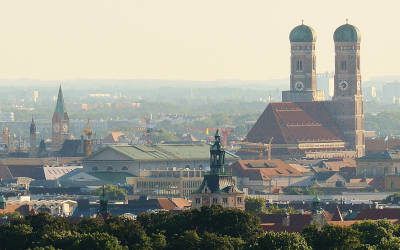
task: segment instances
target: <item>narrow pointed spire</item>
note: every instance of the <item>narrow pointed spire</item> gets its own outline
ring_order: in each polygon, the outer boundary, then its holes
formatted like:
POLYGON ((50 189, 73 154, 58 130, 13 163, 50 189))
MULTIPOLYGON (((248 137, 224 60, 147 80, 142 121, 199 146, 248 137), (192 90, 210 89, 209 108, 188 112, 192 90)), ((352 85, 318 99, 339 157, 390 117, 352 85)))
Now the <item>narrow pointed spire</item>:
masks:
POLYGON ((65 111, 64 106, 64 101, 61 85, 60 85, 58 93, 57 101, 56 106, 55 113, 60 113, 58 114, 64 115, 65 111))
POLYGON ((32 134, 36 133, 36 125, 32 114, 32 118, 30 126, 30 134, 32 134))

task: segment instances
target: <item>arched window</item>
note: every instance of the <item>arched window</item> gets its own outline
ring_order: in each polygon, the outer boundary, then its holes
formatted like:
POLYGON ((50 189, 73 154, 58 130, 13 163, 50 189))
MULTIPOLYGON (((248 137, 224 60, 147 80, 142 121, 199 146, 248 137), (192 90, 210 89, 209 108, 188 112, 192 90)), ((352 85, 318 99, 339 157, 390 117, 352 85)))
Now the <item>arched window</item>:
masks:
POLYGON ((296 71, 302 71, 303 69, 302 64, 302 60, 297 60, 296 69, 296 71))
POLYGON ((341 71, 347 71, 347 62, 345 61, 341 61, 341 71))

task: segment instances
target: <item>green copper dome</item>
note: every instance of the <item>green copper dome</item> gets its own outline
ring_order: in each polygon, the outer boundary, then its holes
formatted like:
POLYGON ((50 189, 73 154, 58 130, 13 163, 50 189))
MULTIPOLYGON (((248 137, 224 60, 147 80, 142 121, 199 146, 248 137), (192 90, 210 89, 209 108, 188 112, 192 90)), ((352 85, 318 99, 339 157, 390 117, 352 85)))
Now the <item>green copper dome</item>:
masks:
POLYGON ((360 32, 357 27, 354 26, 350 24, 347 23, 337 28, 334 33, 334 41, 337 42, 359 42, 361 41, 361 37, 360 32))
POLYGON ((290 33, 289 38, 290 42, 315 42, 316 40, 316 35, 314 30, 309 26, 302 24, 300 25, 295 27, 290 33))

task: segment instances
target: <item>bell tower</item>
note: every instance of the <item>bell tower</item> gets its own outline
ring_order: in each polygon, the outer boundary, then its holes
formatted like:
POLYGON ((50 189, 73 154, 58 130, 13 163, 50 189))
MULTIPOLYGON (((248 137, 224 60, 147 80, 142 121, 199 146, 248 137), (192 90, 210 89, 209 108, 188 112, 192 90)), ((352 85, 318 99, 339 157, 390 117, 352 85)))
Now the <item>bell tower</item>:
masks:
POLYGON ((291 63, 290 86, 290 91, 284 91, 282 94, 282 101, 287 102, 309 102, 319 100, 320 96, 317 90, 316 69, 316 63, 315 46, 316 38, 315 31, 309 26, 302 24, 295 27, 290 33, 289 37, 291 48, 291 55, 290 59, 291 63))
POLYGON ((69 119, 67 111, 66 113, 62 90, 60 85, 59 89, 56 106, 52 119, 52 143, 53 149, 58 150, 62 145, 64 141, 70 137, 69 130, 69 119))
POLYGON ((32 156, 36 156, 37 152, 37 133, 35 121, 34 120, 32 115, 32 118, 30 126, 30 155, 32 156))
POLYGON ((334 33, 335 51, 335 64, 334 87, 334 94, 333 99, 335 111, 334 112, 336 120, 343 133, 349 148, 354 149, 356 153, 356 157, 361 157, 365 155, 364 126, 363 99, 361 85, 360 60, 360 46, 361 38, 359 28, 347 23, 337 28, 334 33))

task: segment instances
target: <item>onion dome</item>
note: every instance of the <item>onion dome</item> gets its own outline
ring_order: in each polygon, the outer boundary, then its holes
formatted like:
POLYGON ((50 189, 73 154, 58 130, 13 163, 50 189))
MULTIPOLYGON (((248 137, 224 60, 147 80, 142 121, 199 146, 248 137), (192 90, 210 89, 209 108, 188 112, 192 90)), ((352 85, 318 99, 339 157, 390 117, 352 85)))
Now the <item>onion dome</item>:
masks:
POLYGON ((289 38, 290 42, 315 42, 316 40, 316 35, 314 30, 309 26, 303 24, 303 23, 300 25, 295 27, 290 33, 289 38))
POLYGON ((335 30, 334 35, 334 41, 337 42, 359 42, 361 41, 361 37, 359 29, 355 26, 347 23, 343 25, 342 25, 335 30))

